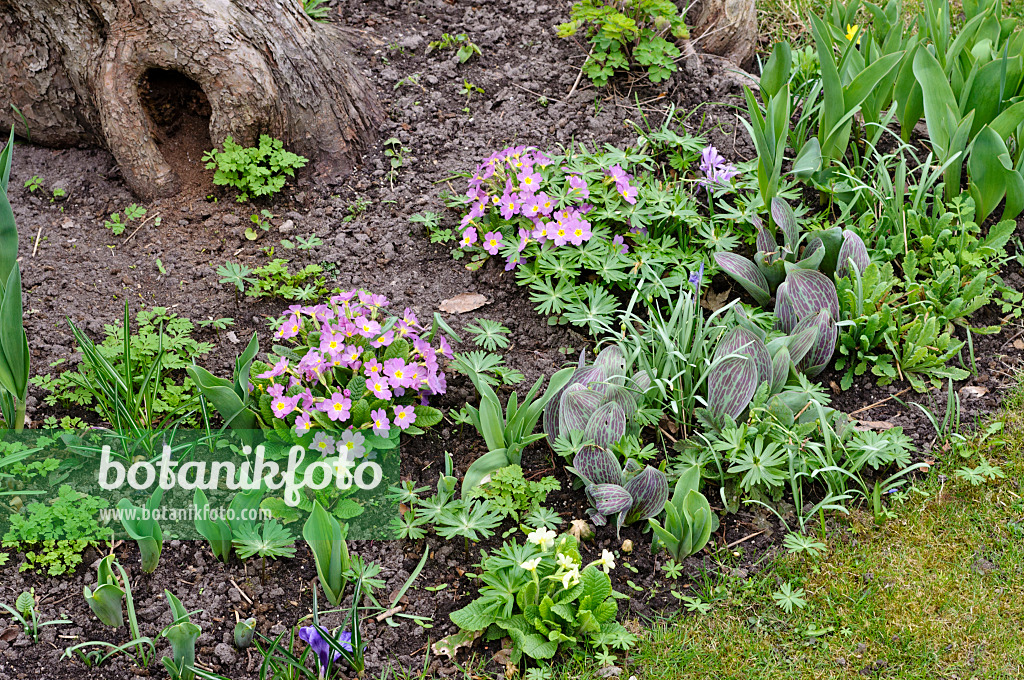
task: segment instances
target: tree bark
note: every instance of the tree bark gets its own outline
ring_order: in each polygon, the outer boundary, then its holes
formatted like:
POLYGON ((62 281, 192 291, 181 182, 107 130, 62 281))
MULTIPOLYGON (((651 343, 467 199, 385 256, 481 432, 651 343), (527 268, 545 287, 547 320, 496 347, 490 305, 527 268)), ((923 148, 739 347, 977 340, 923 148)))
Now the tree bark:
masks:
POLYGON ((698 0, 695 6, 691 7, 689 17, 696 17, 692 22, 691 39, 699 51, 724 57, 738 66, 747 67, 753 63, 758 36, 756 8, 754 0, 698 0))
POLYGON ((371 87, 346 57, 353 43, 346 32, 308 19, 299 0, 0 0, 0 129, 15 126, 16 134, 48 146, 101 145, 113 154, 131 191, 145 198, 176 193, 179 179, 156 143, 155 126, 140 94, 140 81, 153 71, 172 71, 195 82, 209 103, 209 136, 215 146, 228 136, 249 147, 264 133, 284 140, 288 149, 313 159, 320 171, 343 173, 353 169, 360 151, 370 140, 384 116, 371 87))

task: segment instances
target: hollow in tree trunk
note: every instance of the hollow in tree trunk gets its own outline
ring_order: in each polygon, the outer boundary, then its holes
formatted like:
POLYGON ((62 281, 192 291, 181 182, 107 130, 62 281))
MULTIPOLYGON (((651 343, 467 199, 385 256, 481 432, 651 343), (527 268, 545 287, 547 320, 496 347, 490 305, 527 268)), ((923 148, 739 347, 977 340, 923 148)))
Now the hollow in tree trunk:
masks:
POLYGON ((691 38, 698 51, 724 57, 738 66, 747 67, 752 65, 758 37, 756 8, 754 0, 697 0, 688 14, 688 21, 692 21, 691 38))
POLYGON ((229 135, 245 146, 253 145, 263 132, 284 140, 288 149, 311 158, 320 172, 349 172, 383 116, 371 88, 347 57, 353 41, 346 31, 314 22, 306 16, 298 0, 0 0, 0 130, 14 125, 17 133, 45 146, 100 145, 112 152, 132 192, 147 198, 175 193, 180 185, 177 170, 158 146, 161 125, 180 115, 174 107, 185 101, 208 118, 208 138, 217 146, 229 135))

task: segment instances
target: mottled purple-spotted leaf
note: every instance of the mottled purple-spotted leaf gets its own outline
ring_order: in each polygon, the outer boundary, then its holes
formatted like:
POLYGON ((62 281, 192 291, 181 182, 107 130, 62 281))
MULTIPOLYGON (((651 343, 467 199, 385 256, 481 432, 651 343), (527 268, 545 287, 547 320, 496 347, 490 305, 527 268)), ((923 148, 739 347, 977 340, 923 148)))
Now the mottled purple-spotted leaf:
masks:
POLYGON ((768 281, 755 264, 747 258, 731 253, 715 253, 714 258, 719 267, 728 275, 738 282, 761 306, 767 306, 771 300, 768 281))
POLYGON ((737 354, 751 358, 755 363, 758 383, 771 379, 771 358, 762 340, 749 330, 741 327, 734 327, 723 337, 715 351, 715 359, 733 354, 737 354))
POLYGON ((777 255, 779 248, 772 234, 767 231, 763 226, 757 227, 756 244, 757 251, 769 254, 775 254, 777 255))
POLYGON ((754 214, 750 216, 751 224, 756 228, 754 229, 759 229, 764 228, 763 222, 758 214, 754 214))
POLYGON ((586 487, 587 495, 594 509, 601 515, 611 515, 628 509, 633 506, 634 500, 630 493, 624 487, 617 484, 596 484, 586 487))
POLYGON ((796 327, 795 333, 799 333, 807 328, 817 328, 817 337, 816 341, 811 349, 797 365, 807 377, 814 377, 821 373, 830 361, 833 355, 838 336, 838 328, 835 322, 826 309, 821 309, 816 315, 803 318, 796 327))
POLYGON ((785 245, 790 252, 796 252, 797 242, 799 238, 799 231, 796 217, 791 207, 782 199, 778 197, 773 197, 771 203, 771 213, 773 221, 779 228, 782 231, 785 245))
POLYGON ((632 376, 633 387, 638 394, 644 394, 651 386, 652 382, 649 374, 645 371, 638 371, 632 376))
POLYGON ((637 412, 638 406, 637 399, 640 393, 636 391, 636 387, 630 378, 624 386, 612 386, 605 398, 610 402, 616 402, 621 408, 627 421, 633 418, 637 412))
POLYGON ((735 418, 747 407, 759 383, 757 369, 754 361, 745 357, 731 357, 723 360, 708 377, 708 408, 714 415, 728 415, 735 418))
POLYGON ((837 291, 834 283, 822 273, 812 270, 796 269, 790 271, 786 279, 778 288, 776 306, 777 326, 787 333, 791 333, 801 319, 817 314, 822 309, 828 310, 834 320, 839 318, 839 307, 837 291))
POLYGON ((578 368, 571 378, 551 399, 545 407, 543 417, 543 430, 547 436, 547 441, 550 445, 559 436, 569 434, 560 430, 561 399, 566 390, 573 385, 579 384, 585 386, 594 372, 593 367, 584 367, 584 352, 581 352, 578 368))
POLYGON ((788 349, 790 356, 790 361, 794 364, 799 364, 818 342, 819 330, 816 325, 811 325, 799 331, 794 331, 789 337, 788 349))
POLYGON ((575 430, 584 431, 590 416, 602 403, 601 396, 579 382, 566 388, 562 394, 560 402, 558 431, 561 436, 568 436, 571 431, 575 430))
POLYGON ((790 353, 788 348, 784 347, 780 349, 772 360, 772 369, 773 375, 769 391, 773 394, 782 390, 788 380, 790 369, 792 363, 790 353))
POLYGON ((583 447, 574 457, 572 467, 576 472, 588 485, 601 484, 620 484, 622 477, 622 469, 615 455, 606 449, 589 445, 583 447))
POLYGON ((626 415, 622 406, 617 401, 609 401, 598 408, 591 416, 585 429, 585 437, 599 447, 608 448, 624 436, 626 428, 626 415))
POLYGON ((669 497, 669 487, 666 475, 659 470, 648 465, 639 473, 627 481, 623 488, 631 495, 633 501, 626 518, 626 523, 631 524, 637 521, 643 521, 660 513, 669 497))
POLYGON ((621 375, 625 372, 626 361, 622 349, 616 345, 612 344, 607 346, 599 353, 594 362, 594 366, 602 367, 606 369, 606 376, 621 375))
POLYGON ((840 277, 846 277, 849 272, 849 263, 852 261, 862 275, 870 263, 870 257, 865 244, 859 236, 850 230, 844 230, 843 235, 843 242, 838 255, 836 274, 840 277))

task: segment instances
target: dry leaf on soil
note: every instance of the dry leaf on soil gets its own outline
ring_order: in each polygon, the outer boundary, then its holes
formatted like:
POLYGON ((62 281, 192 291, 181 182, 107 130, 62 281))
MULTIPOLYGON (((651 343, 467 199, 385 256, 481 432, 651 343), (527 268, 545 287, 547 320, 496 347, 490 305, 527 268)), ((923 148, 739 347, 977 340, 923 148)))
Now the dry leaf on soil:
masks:
POLYGON ((961 388, 959 392, 961 397, 973 397, 975 398, 983 396, 989 392, 989 388, 982 386, 975 386, 965 386, 961 388))
POLYGON ((478 638, 482 635, 483 631, 468 631, 464 630, 452 635, 446 637, 431 645, 433 653, 446 656, 450 659, 454 659, 457 653, 460 648, 468 648, 478 638))
POLYGON ((446 300, 441 303, 439 307, 441 312, 448 313, 463 314, 479 308, 487 304, 487 298, 483 295, 475 293, 462 293, 446 300))
POLYGON ((895 427, 893 423, 885 421, 858 420, 858 425, 853 429, 860 431, 871 431, 869 430, 882 431, 894 428, 895 427))

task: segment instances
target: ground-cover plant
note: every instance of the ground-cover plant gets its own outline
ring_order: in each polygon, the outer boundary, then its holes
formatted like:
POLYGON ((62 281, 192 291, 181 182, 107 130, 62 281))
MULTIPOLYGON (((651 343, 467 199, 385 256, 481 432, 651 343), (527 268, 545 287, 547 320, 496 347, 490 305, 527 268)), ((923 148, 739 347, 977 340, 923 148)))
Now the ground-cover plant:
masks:
MULTIPOLYGON (((104 227, 108 228, 115 236, 121 235, 132 222, 142 219, 148 213, 147 209, 132 203, 125 207, 123 211, 123 220, 121 212, 116 212, 111 214, 109 220, 104 221, 104 227)), ((154 221, 155 225, 159 226, 161 218, 157 217, 154 221)))
POLYGON ((526 543, 522 545, 513 540, 491 555, 484 555, 481 566, 479 598, 449 616, 464 631, 486 633, 487 640, 509 635, 513 644, 511 661, 518 664, 524 655, 533 660, 551 659, 561 649, 570 650, 577 647, 624 650, 632 646, 637 639, 615 620, 616 609, 615 596, 607 572, 614 568, 614 557, 608 550, 603 551, 602 558, 584 566, 575 537, 541 529, 528 534, 526 543))
POLYGON ((130 312, 127 302, 121 326, 106 325, 104 341, 97 344, 72 322, 71 327, 83 355, 83 362, 74 370, 68 370, 56 376, 49 374, 33 377, 32 384, 51 392, 43 399, 47 405, 74 404, 94 411, 119 432, 139 431, 169 424, 180 418, 189 421, 189 413, 195 407, 197 394, 191 380, 187 377, 179 382, 180 370, 209 353, 213 345, 192 339, 193 322, 161 307, 138 311, 136 333, 130 333, 130 312))
POLYGON ((774 197, 771 201, 771 223, 783 233, 783 245, 778 244, 773 230, 766 229, 760 219, 755 220, 757 252, 753 261, 734 253, 720 252, 714 254, 715 261, 723 271, 739 283, 763 307, 769 306, 790 273, 797 270, 817 270, 830 277, 845 276, 851 265, 862 271, 870 264, 870 256, 862 239, 854 232, 836 227, 816 232, 801 232, 797 218, 791 207, 782 198, 774 197))
POLYGON ((274 258, 270 262, 250 270, 234 263, 226 263, 216 270, 222 277, 221 282, 233 284, 248 296, 255 298, 279 298, 290 301, 307 302, 319 299, 333 292, 341 292, 329 289, 323 266, 318 264, 308 264, 294 272, 290 270, 288 261, 282 258, 274 258), (246 290, 245 283, 250 284, 246 290))
POLYGON ((326 22, 330 11, 330 7, 327 0, 302 0, 303 9, 308 16, 315 21, 320 22, 326 22))
POLYGON ((558 25, 558 36, 565 39, 580 33, 592 46, 582 70, 597 87, 603 86, 619 71, 629 71, 635 64, 645 69, 651 82, 657 83, 666 79, 678 69, 674 61, 682 54, 675 41, 690 37, 683 15, 671 0, 636 0, 632 2, 619 2, 611 0, 580 0, 571 6, 569 22, 558 25))
POLYGON ((12 126, 8 142, 0 154, 0 389, 0 410, 8 427, 18 431, 23 430, 30 368, 30 357, 27 339, 23 324, 23 310, 20 267, 18 263, 18 234, 13 212, 7 196, 7 192, 14 145, 14 131, 12 126))
POLYGON ((730 302, 706 316, 700 304, 702 270, 697 270, 679 289, 677 295, 664 294, 650 301, 638 292, 634 293, 622 316, 623 332, 617 341, 625 356, 625 364, 635 367, 636 373, 633 379, 638 403, 648 403, 650 408, 667 413, 681 426, 685 437, 691 416, 697 407, 707 405, 703 395, 707 379, 718 365, 713 358, 718 343, 732 322, 727 313, 738 303, 730 302))
POLYGON ((661 513, 669 496, 668 480, 664 472, 649 465, 643 466, 633 459, 628 459, 623 466, 610 450, 596 446, 586 446, 574 456, 571 471, 584 482, 586 494, 591 506, 587 511, 590 521, 598 528, 607 524, 609 516, 616 516, 617 535, 623 526, 650 519, 661 513))
POLYGON ((490 475, 490 479, 473 490, 473 494, 489 501, 488 509, 504 517, 510 517, 517 521, 541 509, 544 505, 548 494, 559 489, 560 485, 554 477, 546 476, 535 481, 525 478, 521 466, 513 464, 495 471, 490 475))
POLYGON ((90 546, 96 546, 109 537, 109 531, 102 528, 97 520, 97 512, 109 506, 105 499, 88 495, 74 490, 71 486, 64 484, 59 488, 56 496, 49 503, 35 502, 28 503, 20 512, 12 513, 9 517, 10 526, 3 536, 3 547, 16 549, 24 552, 25 560, 20 567, 21 571, 46 568, 48 575, 55 576, 72 571, 81 563, 83 552, 90 546))
POLYGON ((236 143, 230 135, 224 139, 222 151, 216 148, 205 153, 203 159, 208 169, 215 169, 214 184, 230 186, 238 190, 237 200, 242 203, 253 197, 272 196, 282 189, 288 177, 294 176, 296 170, 306 166, 307 158, 284 150, 283 142, 265 134, 260 136, 258 146, 246 148, 236 143))

